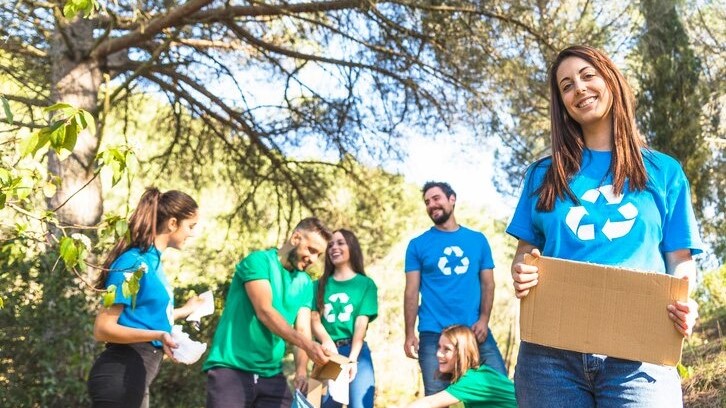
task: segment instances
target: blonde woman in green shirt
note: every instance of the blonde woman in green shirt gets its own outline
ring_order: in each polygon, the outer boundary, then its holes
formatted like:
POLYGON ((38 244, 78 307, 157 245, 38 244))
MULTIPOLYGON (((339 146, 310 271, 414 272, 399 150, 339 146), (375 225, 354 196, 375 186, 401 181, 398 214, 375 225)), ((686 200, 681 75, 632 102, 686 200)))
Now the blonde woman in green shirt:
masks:
MULTIPOLYGON (((375 389, 374 372, 369 348, 364 340, 369 323, 376 318, 378 313, 377 288, 372 279, 365 275, 362 250, 354 233, 348 230, 341 229, 334 232, 327 249, 324 272, 314 286, 315 293, 312 311, 312 332, 325 349, 347 356, 357 363, 351 365, 349 376, 350 380, 348 408, 373 408, 375 389)), ((337 408, 343 406, 327 395, 321 408, 337 408)))
POLYGON ((451 384, 444 390, 411 403, 407 408, 422 408, 445 407, 462 402, 465 408, 517 408, 513 383, 505 376, 487 366, 479 364, 478 344, 475 336, 469 327, 458 325, 453 325, 444 329, 440 336, 437 354, 440 375, 450 380, 451 384))

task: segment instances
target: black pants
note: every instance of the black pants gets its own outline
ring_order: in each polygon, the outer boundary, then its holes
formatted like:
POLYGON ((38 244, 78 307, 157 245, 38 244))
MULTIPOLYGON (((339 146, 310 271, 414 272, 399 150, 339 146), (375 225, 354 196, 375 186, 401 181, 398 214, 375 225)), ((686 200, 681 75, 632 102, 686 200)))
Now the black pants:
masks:
POLYGON ((140 407, 145 408, 149 406, 149 397, 148 390, 149 386, 158 373, 163 356, 163 351, 155 347, 150 343, 136 343, 132 344, 108 344, 106 349, 96 360, 90 372, 88 382, 88 388, 93 408, 133 408, 140 407))
POLYGON ((226 408, 230 407, 249 408, 289 408, 292 403, 292 393, 283 373, 272 377, 260 377, 254 374, 234 369, 220 367, 211 369, 207 373, 207 408, 226 408))

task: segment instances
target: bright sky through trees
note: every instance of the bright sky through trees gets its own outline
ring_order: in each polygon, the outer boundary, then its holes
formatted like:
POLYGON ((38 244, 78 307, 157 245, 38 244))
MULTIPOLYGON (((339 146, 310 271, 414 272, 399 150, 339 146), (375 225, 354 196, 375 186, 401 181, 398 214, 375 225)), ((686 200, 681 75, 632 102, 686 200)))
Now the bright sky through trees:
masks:
POLYGON ((407 144, 408 157, 396 168, 411 182, 422 186, 427 180, 448 181, 457 193, 458 202, 467 207, 485 207, 493 212, 490 216, 509 219, 516 204, 516 198, 502 196, 495 188, 492 181, 496 164, 493 157, 494 139, 474 140, 473 136, 464 132, 433 137, 429 135, 412 135, 407 144))

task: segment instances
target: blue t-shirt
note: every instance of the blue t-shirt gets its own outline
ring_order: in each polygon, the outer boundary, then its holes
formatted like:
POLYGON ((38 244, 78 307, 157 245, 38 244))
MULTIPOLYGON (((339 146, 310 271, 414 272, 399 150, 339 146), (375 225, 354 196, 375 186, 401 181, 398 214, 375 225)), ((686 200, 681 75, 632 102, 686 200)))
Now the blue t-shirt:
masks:
POLYGON ((572 177, 569 186, 580 203, 575 203, 567 197, 557 200, 551 213, 536 211, 538 197, 534 192, 540 187, 551 160, 547 158, 533 164, 527 172, 522 193, 507 233, 539 248, 545 256, 609 265, 662 273, 666 271, 664 253, 689 248, 694 255, 703 251, 690 199, 689 184, 678 162, 669 156, 656 151, 644 149, 643 155, 648 181, 643 191, 630 191, 627 179, 622 195, 616 197, 612 192, 612 175, 609 171, 611 151, 593 151, 586 149, 583 153, 581 170, 572 177))
POLYGON ((494 265, 490 247, 484 234, 461 226, 455 232, 442 231, 434 227, 410 241, 406 252, 405 265, 405 272, 419 271, 421 299, 418 328, 419 332, 440 332, 446 327, 453 324, 459 324, 470 326, 479 319, 481 296, 480 270, 493 269, 494 265))
MULTIPOLYGON (((173 301, 173 289, 169 284, 163 271, 161 260, 161 253, 153 246, 143 253, 139 248, 132 248, 122 253, 111 265, 109 274, 106 280, 106 286, 116 285, 116 296, 114 304, 120 304, 125 306, 118 320, 118 324, 134 328, 171 332, 174 306, 173 301), (127 274, 133 274, 143 263, 148 269, 140 280, 140 287, 136 297, 136 303, 133 309, 131 297, 124 297, 122 291, 122 284, 126 279, 127 274)), ((157 341, 152 341, 155 346, 160 347, 161 343, 157 341)))

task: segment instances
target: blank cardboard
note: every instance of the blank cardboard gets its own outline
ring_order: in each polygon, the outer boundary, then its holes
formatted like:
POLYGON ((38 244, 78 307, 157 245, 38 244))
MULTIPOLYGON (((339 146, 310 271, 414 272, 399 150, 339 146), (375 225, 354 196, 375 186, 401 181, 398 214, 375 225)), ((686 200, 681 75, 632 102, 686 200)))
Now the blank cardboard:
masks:
POLYGON ((639 271, 546 257, 535 257, 526 254, 525 263, 539 267, 538 283, 521 302, 520 321, 521 339, 528 342, 567 350, 604 355, 631 360, 674 366, 680 361, 683 337, 674 327, 665 307, 676 300, 685 301, 688 295, 688 282, 665 274, 639 271))
POLYGON ((321 381, 328 380, 336 380, 342 369, 341 365, 353 362, 347 357, 337 354, 331 354, 329 362, 322 366, 316 365, 313 369, 311 375, 313 378, 321 381))
POLYGON ((320 408, 322 403, 322 397, 326 392, 324 384, 322 382, 312 378, 308 378, 308 388, 306 396, 309 403, 316 408, 320 408))

